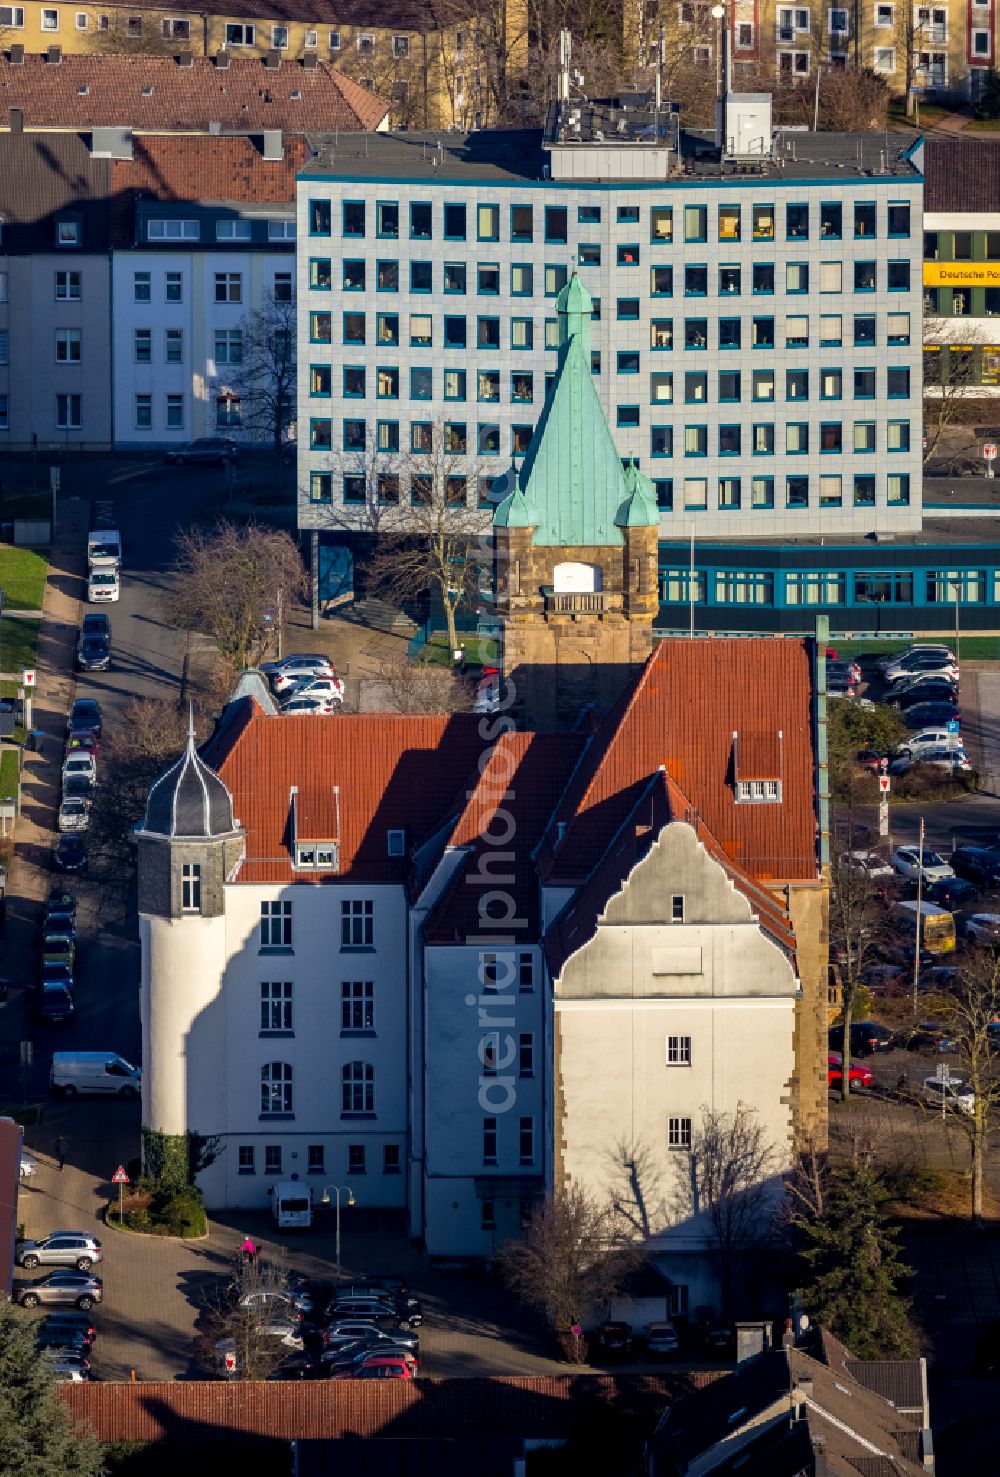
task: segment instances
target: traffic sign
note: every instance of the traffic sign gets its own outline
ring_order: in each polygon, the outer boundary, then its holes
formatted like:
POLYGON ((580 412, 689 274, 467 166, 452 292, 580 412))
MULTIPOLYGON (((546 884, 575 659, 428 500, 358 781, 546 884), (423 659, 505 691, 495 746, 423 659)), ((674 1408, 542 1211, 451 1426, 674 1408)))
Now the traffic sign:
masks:
POLYGON ((226 1352, 224 1356, 226 1373, 234 1373, 236 1369, 236 1357, 234 1352, 226 1352))
POLYGON ((879 788, 882 793, 887 794, 890 792, 891 780, 888 775, 879 775, 879 788))
POLYGON ((112 1183, 123 1185, 129 1183, 129 1178, 123 1166, 119 1166, 112 1179, 112 1183))
POLYGON ((960 723, 958 719, 953 719, 946 722, 946 732, 950 734, 958 734, 960 730, 960 723))
POLYGON ((26 688, 31 688, 35 686, 36 678, 36 673, 34 669, 22 669, 22 685, 26 688))
POLYGON ((994 443, 985 443, 983 449, 984 460, 991 461, 997 458, 997 445, 994 443))

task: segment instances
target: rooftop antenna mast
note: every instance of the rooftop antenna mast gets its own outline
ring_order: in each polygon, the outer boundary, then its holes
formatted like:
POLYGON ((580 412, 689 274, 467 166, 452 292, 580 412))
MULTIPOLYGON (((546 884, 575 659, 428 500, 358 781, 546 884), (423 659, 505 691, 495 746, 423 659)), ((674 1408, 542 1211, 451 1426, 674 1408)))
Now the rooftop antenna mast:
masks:
POLYGON ((570 94, 570 64, 572 56, 572 37, 570 29, 565 29, 560 30, 559 52, 558 99, 560 103, 568 103, 570 94))

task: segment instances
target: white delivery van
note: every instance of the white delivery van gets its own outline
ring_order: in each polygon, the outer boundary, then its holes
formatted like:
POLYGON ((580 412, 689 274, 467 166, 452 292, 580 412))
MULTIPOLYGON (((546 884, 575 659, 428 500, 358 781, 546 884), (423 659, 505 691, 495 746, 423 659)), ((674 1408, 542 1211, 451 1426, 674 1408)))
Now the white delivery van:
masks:
POLYGON ((53 1052, 50 1080, 52 1091, 71 1097, 86 1093, 111 1093, 127 1098, 139 1097, 141 1082, 141 1069, 135 1068, 115 1052, 81 1051, 53 1052))
POLYGON ((282 1229, 306 1229, 311 1226, 313 1209, 311 1189, 308 1185, 298 1180, 275 1183, 272 1189, 272 1214, 276 1225, 282 1229))
POLYGON ((88 536, 87 554, 88 558, 88 569, 91 573, 97 568, 120 568, 122 561, 121 536, 119 530, 109 529, 92 531, 88 536))

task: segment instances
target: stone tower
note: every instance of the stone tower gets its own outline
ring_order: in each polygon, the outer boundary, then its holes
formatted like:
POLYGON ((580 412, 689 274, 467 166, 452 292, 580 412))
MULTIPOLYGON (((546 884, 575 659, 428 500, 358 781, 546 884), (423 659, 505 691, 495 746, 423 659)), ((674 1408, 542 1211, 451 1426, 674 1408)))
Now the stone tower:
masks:
POLYGON ((224 883, 243 855, 244 833, 234 819, 232 797, 222 780, 197 754, 192 725, 184 753, 150 789, 145 817, 137 832, 141 958, 142 1086, 143 1121, 163 1133, 178 1134, 223 1121, 227 1074, 225 1014, 219 986, 226 974, 227 948, 224 883), (203 1064, 197 1077, 188 1062, 203 1064))
POLYGON ((521 469, 509 471, 494 518, 494 566, 504 674, 518 719, 540 730, 571 726, 588 704, 603 715, 614 703, 631 676, 643 665, 652 650, 652 624, 659 606, 657 556, 659 519, 653 486, 633 465, 623 467, 592 379, 590 341, 592 299, 575 273, 557 299, 560 348, 557 372, 521 469))

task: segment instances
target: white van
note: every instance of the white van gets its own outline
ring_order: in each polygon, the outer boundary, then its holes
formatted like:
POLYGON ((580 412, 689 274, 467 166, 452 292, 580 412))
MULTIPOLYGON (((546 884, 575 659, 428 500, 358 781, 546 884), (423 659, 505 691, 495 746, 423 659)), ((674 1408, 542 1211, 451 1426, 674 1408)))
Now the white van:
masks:
POLYGON ((272 1215, 277 1227, 284 1229, 306 1229, 311 1226, 313 1209, 311 1188, 300 1180, 276 1183, 272 1188, 272 1215))
POLYGON ((85 1093, 112 1093, 125 1098, 138 1098, 141 1085, 141 1069, 136 1068, 114 1052, 82 1051, 53 1052, 50 1080, 51 1089, 69 1098, 85 1093))
POLYGON ((119 569, 122 562, 121 536, 119 530, 109 529, 92 531, 88 536, 87 554, 89 571, 93 572, 97 568, 110 568, 119 569))

